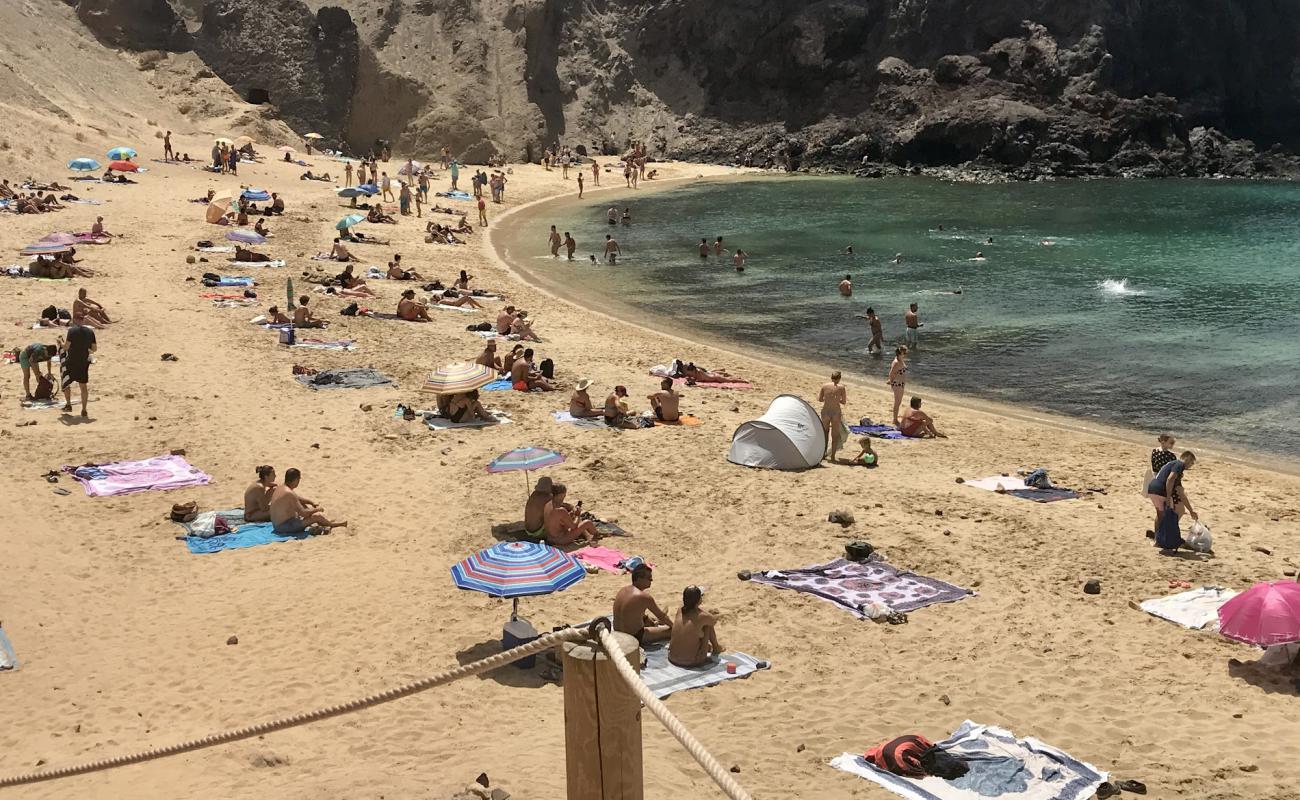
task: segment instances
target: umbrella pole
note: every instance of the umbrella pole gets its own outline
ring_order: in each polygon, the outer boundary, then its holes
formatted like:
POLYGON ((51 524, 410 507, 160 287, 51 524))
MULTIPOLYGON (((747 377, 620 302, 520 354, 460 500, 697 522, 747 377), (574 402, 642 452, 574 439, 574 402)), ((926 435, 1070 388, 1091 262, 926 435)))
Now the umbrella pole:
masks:
POLYGON ((531 494, 531 485, 530 474, 528 470, 524 470, 526 487, 526 494, 531 494))
POLYGON ((518 614, 519 600, 516 596, 513 600, 513 606, 511 616, 511 620, 513 621, 518 619, 518 614))

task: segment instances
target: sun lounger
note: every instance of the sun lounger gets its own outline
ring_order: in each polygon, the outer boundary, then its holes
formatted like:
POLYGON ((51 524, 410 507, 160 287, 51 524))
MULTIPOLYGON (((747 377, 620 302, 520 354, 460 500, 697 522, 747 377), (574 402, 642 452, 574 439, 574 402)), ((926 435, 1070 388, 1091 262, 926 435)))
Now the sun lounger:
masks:
POLYGON ((227 550, 248 548, 267 544, 305 539, 312 535, 306 533, 290 534, 281 534, 274 532, 271 522, 244 524, 231 533, 207 537, 187 536, 184 540, 190 552, 196 554, 208 554, 227 550))
POLYGON ((789 570, 771 570, 753 573, 751 582, 807 593, 843 608, 861 619, 869 618, 865 610, 872 603, 881 603, 893 612, 907 613, 934 604, 956 602, 975 593, 940 580, 919 575, 886 563, 876 554, 866 561, 852 562, 842 558, 824 564, 789 570))
POLYGON ((317 390, 328 389, 356 389, 380 386, 396 386, 394 381, 376 370, 368 368, 356 368, 354 369, 333 369, 323 370, 313 375, 294 375, 295 379, 309 388, 317 390))
POLYGON ((644 648, 646 663, 639 675, 657 697, 662 699, 674 693, 714 685, 725 681, 747 677, 757 671, 770 668, 770 663, 741 652, 726 652, 717 660, 705 666, 693 668, 685 668, 674 665, 668 660, 668 643, 657 643, 644 648), (735 673, 729 673, 727 667, 728 663, 735 664, 735 673))
POLYGON ((18 669, 19 664, 11 644, 3 628, 0 628, 0 672, 14 670, 18 669))
POLYGON ((452 429, 477 428, 491 427, 497 425, 513 423, 511 418, 502 411, 492 409, 488 409, 488 413, 494 417, 495 422, 487 422, 479 420, 456 423, 445 417, 437 417, 430 413, 426 413, 423 418, 426 425, 431 431, 438 431, 452 429))
POLYGON ((1004 729, 966 721, 949 738, 935 744, 939 748, 965 760, 970 769, 967 775, 952 781, 932 776, 921 778, 904 777, 880 769, 859 754, 845 753, 830 761, 830 766, 873 782, 908 800, 987 800, 994 797, 1003 800, 1091 800, 1108 775, 1058 749, 1032 738, 1019 739, 1004 729))
POLYGON ((72 474, 75 480, 81 483, 89 496, 113 496, 148 491, 159 491, 207 484, 212 480, 209 476, 191 465, 181 456, 167 455, 139 461, 123 461, 95 465, 65 466, 63 470, 72 474))
POLYGON ((1201 587, 1169 596, 1142 601, 1138 606, 1142 611, 1190 629, 1218 628, 1218 609, 1229 600, 1236 596, 1239 592, 1218 587, 1201 587))

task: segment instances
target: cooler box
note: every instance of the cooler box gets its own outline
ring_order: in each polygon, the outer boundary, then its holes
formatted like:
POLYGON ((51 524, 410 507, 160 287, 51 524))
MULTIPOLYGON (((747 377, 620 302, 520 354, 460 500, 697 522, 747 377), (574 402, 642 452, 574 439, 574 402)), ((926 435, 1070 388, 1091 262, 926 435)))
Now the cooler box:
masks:
MULTIPOLYGON (((503 626, 502 641, 502 647, 503 651, 511 649, 533 641, 539 638, 539 634, 529 622, 521 618, 513 618, 503 626)), ((520 669, 532 669, 535 665, 537 655, 532 655, 514 662, 514 666, 520 669)))

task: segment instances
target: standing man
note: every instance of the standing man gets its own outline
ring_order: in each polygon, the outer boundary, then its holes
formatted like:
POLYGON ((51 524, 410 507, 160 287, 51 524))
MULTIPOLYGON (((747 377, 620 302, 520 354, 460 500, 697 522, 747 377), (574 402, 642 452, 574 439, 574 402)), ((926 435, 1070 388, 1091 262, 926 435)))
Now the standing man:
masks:
POLYGON ((871 337, 867 349, 869 354, 874 352, 879 353, 883 353, 883 337, 882 324, 880 319, 876 314, 873 307, 868 307, 865 315, 858 315, 868 321, 871 332, 871 337))
POLYGON ((919 329, 923 324, 918 320, 918 304, 914 302, 910 304, 909 309, 905 314, 905 342, 909 349, 917 349, 918 345, 919 329))
POLYGON ((418 176, 417 183, 417 193, 423 202, 428 202, 429 182, 429 178, 427 170, 421 170, 418 176))
POLYGON ((839 284, 839 293, 844 297, 852 297, 852 284, 851 275, 845 275, 844 279, 839 284))
POLYGON ((78 384, 80 393, 81 417, 87 418, 88 384, 88 374, 91 356, 97 349, 96 337, 93 330, 87 326, 74 324, 68 331, 66 344, 61 363, 62 386, 65 398, 64 413, 72 413, 71 388, 73 383, 78 384))
POLYGON ((394 202, 394 197, 391 188, 391 180, 385 171, 382 173, 380 186, 381 190, 381 197, 390 202, 394 202))
POLYGON ((728 252, 723 246, 723 236, 717 236, 713 245, 714 257, 721 258, 728 252))
POLYGON ((705 237, 702 237, 698 248, 700 258, 707 260, 710 253, 710 247, 705 237))
POLYGON ((617 225, 619 220, 619 212, 616 206, 611 206, 607 211, 607 221, 609 225, 617 225))
POLYGON ((611 264, 616 264, 617 257, 621 254, 621 249, 617 241, 613 239, 612 235, 607 234, 604 249, 604 253, 607 261, 611 264))
POLYGON ((826 457, 834 462, 836 454, 842 445, 841 434, 843 407, 847 400, 845 387, 840 384, 841 374, 838 370, 831 374, 831 381, 821 387, 818 398, 823 404, 820 414, 829 450, 826 457))
POLYGON ((174 153, 170 138, 171 136, 171 131, 169 130, 165 132, 164 141, 164 160, 171 161, 174 157, 174 153))
POLYGON ((455 158, 451 158, 449 168, 450 172, 451 190, 457 190, 457 184, 459 176, 459 166, 458 162, 455 158))
POLYGON ((551 225, 548 240, 551 254, 553 258, 558 258, 560 248, 562 241, 555 225, 551 225))
POLYGON ((583 195, 584 185, 584 176, 580 170, 577 175, 578 193, 578 198, 581 199, 583 195))
POLYGON ((576 243, 568 231, 564 233, 564 244, 567 255, 567 260, 573 261, 576 247, 576 243))
POLYGON ((488 227, 488 221, 486 213, 486 201, 480 196, 478 199, 477 203, 479 218, 479 224, 483 227, 488 227))

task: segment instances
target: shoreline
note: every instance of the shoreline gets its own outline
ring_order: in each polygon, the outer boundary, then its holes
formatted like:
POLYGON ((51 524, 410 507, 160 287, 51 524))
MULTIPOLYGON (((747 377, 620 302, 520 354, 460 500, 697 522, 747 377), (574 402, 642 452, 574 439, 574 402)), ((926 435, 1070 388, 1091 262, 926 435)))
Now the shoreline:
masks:
MULTIPOLYGON (((582 311, 693 347, 705 347, 730 356, 757 361, 769 367, 816 379, 843 366, 803 356, 784 356, 778 351, 720 338, 692 326, 690 320, 672 320, 603 295, 587 295, 526 267, 522 258, 510 254, 503 240, 501 224, 488 228, 483 247, 512 278, 534 290, 582 311), (602 307, 594 307, 589 300, 598 299, 602 307)), ((931 388, 918 381, 917 386, 931 401, 999 419, 1033 423, 1079 434, 1092 435, 1136 446, 1146 446, 1158 431, 1141 431, 1102 421, 1095 421, 1048 409, 1029 407, 1028 411, 1012 405, 972 395, 931 388)), ((587 195, 608 195, 619 190, 654 193, 702 182, 797 179, 796 175, 787 176, 753 168, 751 172, 666 179, 647 188, 644 182, 637 191, 615 186, 588 189, 580 201, 575 194, 548 196, 508 209, 494 219, 511 221, 511 229, 531 228, 544 212, 587 204, 587 195)), ((1178 434, 1185 447, 1227 462, 1300 478, 1300 459, 1267 452, 1232 447, 1226 443, 1178 434)), ((890 393, 847 371, 842 383, 885 399, 890 393)), ((937 180, 932 176, 920 175, 921 180, 937 180)), ((855 177, 821 175, 812 177, 855 177)))

